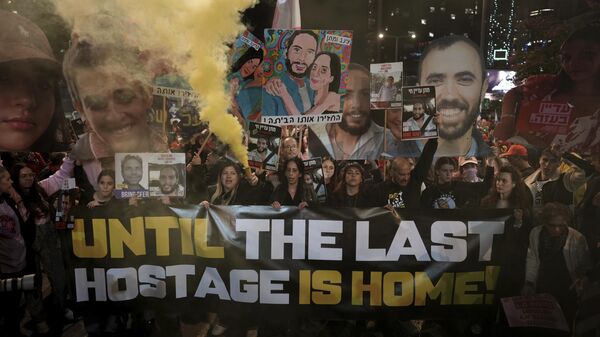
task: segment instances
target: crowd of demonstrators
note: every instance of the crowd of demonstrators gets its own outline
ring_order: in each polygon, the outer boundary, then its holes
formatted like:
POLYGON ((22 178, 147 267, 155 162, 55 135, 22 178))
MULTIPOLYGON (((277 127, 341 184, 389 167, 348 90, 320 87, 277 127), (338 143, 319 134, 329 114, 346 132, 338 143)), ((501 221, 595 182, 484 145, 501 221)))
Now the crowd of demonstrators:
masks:
MULTIPOLYGON (((63 70, 74 105, 85 117, 87 130, 69 154, 27 153, 2 153, 3 164, 0 168, 0 278, 20 277, 31 273, 50 285, 50 296, 39 291, 0 293, 0 330, 11 336, 19 336, 21 319, 27 311, 33 329, 39 334, 59 334, 70 296, 66 288, 60 225, 75 207, 100 210, 104 207, 115 207, 124 213, 143 203, 195 204, 206 208, 235 205, 308 208, 327 207, 384 207, 393 212, 399 208, 426 209, 513 209, 507 224, 503 266, 511 266, 500 281, 502 296, 549 293, 557 299, 570 324, 576 324, 581 300, 590 287, 598 287, 600 260, 600 151, 586 153, 587 147, 572 154, 553 147, 543 149, 537 158, 532 135, 518 135, 503 154, 490 152, 500 146, 493 136, 503 140, 515 135, 514 125, 519 104, 509 105, 497 129, 492 124, 485 140, 477 133, 465 133, 459 145, 466 157, 434 157, 439 144, 446 152, 454 143, 449 135, 418 144, 419 158, 397 157, 388 161, 340 160, 322 156, 323 181, 315 183, 314 176, 306 175, 303 159, 310 159, 306 137, 309 131, 305 126, 283 128, 278 171, 257 170, 246 174, 242 166, 228 158, 227 150, 204 125, 187 145, 182 138, 171 144, 171 150, 186 152, 186 197, 139 200, 135 198, 121 200, 115 197, 115 153, 167 152, 169 147, 165 139, 150 126, 146 118, 152 102, 148 84, 140 80, 148 75, 134 48, 95 41, 84 35, 76 35, 65 55, 63 70), (66 191, 63 186, 70 177, 76 179, 76 188, 66 191), (320 201, 315 190, 324 185, 326 200, 320 201), (109 68, 114 60, 109 55, 120 58, 121 67, 109 68), (487 153, 488 157, 475 158, 471 154, 487 153), (532 141, 525 144, 517 142, 523 139, 532 141)), ((597 70, 591 72, 591 78, 575 66, 584 51, 580 42, 598 44, 598 36, 584 30, 574 34, 562 47, 562 70, 547 95, 551 98, 570 99, 584 106, 598 106, 597 70)), ((141 325, 134 323, 140 335, 172 335, 180 333, 167 328, 169 321, 147 308, 141 308, 139 312, 84 316, 90 335, 103 335, 128 330, 128 315, 141 316, 141 325)), ((193 308, 177 310, 181 336, 207 335, 211 327, 213 336, 231 333, 238 318, 230 312, 211 313, 193 308)), ((360 149, 359 136, 350 132, 353 127, 383 135, 362 113, 368 102, 366 74, 364 70, 349 67, 361 82, 361 89, 353 93, 342 111, 352 123, 350 111, 361 110, 359 123, 337 130, 353 137, 352 148, 340 147, 334 134, 333 139, 339 148, 330 152, 338 158, 353 158, 360 149)), ((242 333, 256 335, 269 330, 270 320, 245 311, 242 333)), ((478 49, 463 40, 452 40, 449 46, 434 45, 429 51, 430 59, 459 45, 465 45, 472 54, 478 49)), ((538 93, 525 86, 510 93, 505 103, 529 100, 538 93)), ((132 154, 121 162, 121 172, 140 170, 139 160, 132 154)), ((441 124, 453 130, 471 130, 473 123, 461 122, 454 126, 450 119, 442 119, 441 124)), ((40 134, 18 147, 27 150, 46 137, 40 134)), ((93 18, 99 27, 114 23, 109 16, 93 18)), ((472 95, 469 110, 475 119, 477 95, 472 95)), ((139 174, 127 184, 141 189, 139 174)), ((455 101, 443 98, 441 107, 452 108, 455 101)), ((383 334, 399 332, 387 325, 381 328, 383 334)), ((577 118, 584 120, 595 112, 584 111, 577 118)), ((43 59, 57 66, 45 49, 43 59)), ((358 86, 350 76, 349 89, 358 86)), ((483 78, 477 78, 475 87, 485 82, 483 78)), ((178 135, 180 129, 174 124, 172 131, 178 135)), ((382 138, 374 147, 384 146, 382 138)))

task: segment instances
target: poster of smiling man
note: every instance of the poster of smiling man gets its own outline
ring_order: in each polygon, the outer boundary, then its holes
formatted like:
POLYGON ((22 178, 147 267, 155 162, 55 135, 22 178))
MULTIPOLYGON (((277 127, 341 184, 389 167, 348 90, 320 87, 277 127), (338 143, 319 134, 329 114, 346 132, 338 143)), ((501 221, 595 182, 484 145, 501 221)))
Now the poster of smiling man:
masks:
POLYGON ((336 30, 284 30, 266 29, 265 34, 265 45, 267 52, 264 62, 264 68, 265 84, 263 88, 262 122, 269 124, 308 124, 340 122, 341 98, 346 89, 347 68, 349 63, 352 44, 352 32, 336 30))
POLYGON ((148 175, 150 196, 165 196, 184 197, 186 184, 185 173, 185 153, 153 153, 151 154, 146 154, 148 157, 148 175))

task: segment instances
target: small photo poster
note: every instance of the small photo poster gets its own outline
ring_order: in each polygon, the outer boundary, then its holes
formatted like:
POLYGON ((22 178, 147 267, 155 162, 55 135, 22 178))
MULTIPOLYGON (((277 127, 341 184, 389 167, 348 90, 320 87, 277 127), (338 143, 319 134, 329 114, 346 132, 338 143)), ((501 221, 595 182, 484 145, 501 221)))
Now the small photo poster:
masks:
POLYGON ((148 188, 148 162, 147 153, 117 153, 115 156, 115 168, 116 182, 114 194, 116 198, 130 198, 134 197, 139 198, 146 198, 150 196, 148 188))
POLYGON ((272 125, 254 122, 249 122, 248 131, 248 154, 249 166, 253 168, 274 171, 278 170, 279 158, 279 152, 282 132, 281 127, 272 125))
POLYGON ((307 160, 303 160, 304 168, 304 172, 303 181, 305 185, 313 188, 316 194, 318 201, 322 203, 326 201, 327 196, 326 187, 324 181, 324 176, 322 166, 322 158, 312 158, 307 160))
POLYGON ((436 113, 435 86, 416 86, 414 87, 406 87, 402 88, 402 100, 403 104, 402 119, 402 141, 409 140, 434 138, 438 137, 438 130, 437 126, 434 122, 434 118, 436 113))
POLYGON ((403 74, 403 62, 395 62, 393 63, 388 63, 370 64, 370 71, 371 75, 370 82, 370 96, 371 108, 377 109, 395 106, 394 102, 399 102, 403 99, 401 93, 403 74))
POLYGON ((186 188, 185 153, 146 153, 148 160, 148 168, 149 190, 151 197, 158 196, 163 196, 184 197, 186 188))

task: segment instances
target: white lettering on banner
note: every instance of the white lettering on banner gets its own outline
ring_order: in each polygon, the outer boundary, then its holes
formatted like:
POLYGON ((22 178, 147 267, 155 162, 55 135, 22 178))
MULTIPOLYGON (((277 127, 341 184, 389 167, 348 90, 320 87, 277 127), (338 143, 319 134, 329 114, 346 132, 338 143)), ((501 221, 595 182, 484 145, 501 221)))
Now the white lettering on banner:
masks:
POLYGON ((324 244, 333 245, 336 243, 334 236, 323 236, 324 233, 343 233, 343 224, 341 221, 325 220, 315 220, 310 222, 309 231, 308 256, 309 260, 319 260, 342 261, 343 253, 342 248, 323 247, 324 244))
POLYGON ((431 257, 428 253, 414 221, 401 221, 388 251, 384 248, 370 248, 369 243, 369 229, 370 223, 366 221, 356 221, 356 261, 398 261, 401 256, 414 256, 416 260, 424 262, 433 260, 441 262, 463 262, 467 256, 467 241, 456 237, 466 237, 466 234, 477 234, 479 238, 479 261, 491 261, 494 235, 504 233, 504 221, 469 221, 468 226, 459 221, 437 221, 432 224, 431 231, 431 242, 444 245, 431 245, 431 257), (445 236, 449 233, 453 236, 445 236), (452 246, 451 249, 444 246, 452 246))
POLYGON ((284 259, 284 246, 286 243, 292 245, 292 259, 305 259, 305 220, 293 220, 292 227, 292 235, 284 235, 284 220, 278 219, 271 222, 271 259, 284 259))
POLYGON ((137 271, 134 267, 122 268, 113 268, 106 270, 102 268, 93 268, 93 280, 88 280, 86 268, 75 268, 76 302, 83 302, 93 301, 98 302, 118 302, 131 300, 139 296, 143 297, 166 298, 168 294, 173 294, 173 290, 167 292, 165 279, 174 275, 175 298, 187 298, 191 297, 204 298, 210 295, 215 295, 221 300, 249 303, 282 304, 289 304, 289 294, 283 292, 284 288, 282 282, 290 282, 290 270, 246 270, 236 269, 229 271, 229 286, 224 282, 217 268, 206 267, 202 274, 195 292, 188 292, 187 276, 195 276, 195 265, 174 265, 165 267, 153 265, 142 265, 137 271), (94 298, 90 300, 89 295, 89 290, 94 290, 94 298))
POLYGON ((241 36, 241 38, 242 42, 243 42, 252 48, 256 50, 258 50, 262 47, 261 46, 250 39, 244 36, 241 36))
POLYGON ((138 271, 139 275, 140 288, 139 286, 140 295, 145 297, 164 298, 166 297, 166 283, 163 281, 166 277, 165 269, 161 267, 157 266, 149 265, 141 265, 138 271))

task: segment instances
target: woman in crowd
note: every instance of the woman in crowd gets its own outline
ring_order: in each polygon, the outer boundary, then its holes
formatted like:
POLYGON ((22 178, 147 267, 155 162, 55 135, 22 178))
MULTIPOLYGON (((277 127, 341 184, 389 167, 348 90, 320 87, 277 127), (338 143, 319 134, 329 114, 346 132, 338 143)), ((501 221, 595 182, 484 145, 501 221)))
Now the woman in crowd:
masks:
POLYGON ((2 79, 0 83, 0 151, 61 151, 66 149, 67 140, 66 123, 62 108, 59 88, 60 74, 60 65, 55 58, 47 38, 39 27, 24 17, 8 11, 0 10, 0 31, 4 32, 0 44, 0 49, 4 51, 0 57, 0 72, 2 79), (28 39, 23 38, 23 32, 27 32, 28 39))
POLYGON ((310 67, 308 76, 311 89, 315 91, 315 97, 313 107, 304 113, 300 112, 297 108, 292 97, 283 84, 276 86, 275 94, 283 100, 285 107, 289 114, 293 115, 312 114, 321 114, 325 112, 340 112, 340 107, 341 95, 338 93, 340 85, 341 73, 341 63, 339 58, 336 54, 329 52, 321 52, 317 54, 313 63, 310 67))
POLYGON ((114 196, 113 193, 115 189, 115 174, 113 170, 109 169, 105 169, 100 172, 97 179, 97 189, 93 195, 93 200, 87 203, 87 207, 90 208, 101 206, 107 203, 112 200, 114 196))
POLYGON ((529 295, 535 293, 548 293, 556 298, 569 324, 572 323, 577 306, 578 297, 581 293, 585 274, 591 267, 590 256, 586 240, 582 234, 570 227, 572 216, 568 206, 558 203, 553 202, 544 204, 542 214, 542 224, 532 229, 530 236, 526 262, 526 281, 521 293, 529 295))
MULTIPOLYGON (((26 274, 35 272, 35 267, 27 262, 31 253, 28 248, 32 246, 35 235, 35 229, 26 225, 21 215, 19 208, 25 208, 23 201, 19 199, 15 200, 10 195, 14 196, 11 177, 10 173, 0 165, 0 279, 4 279, 16 277, 20 277, 26 274)), ((0 318, 4 318, 4 325, 1 330, 8 336, 19 336, 21 292, 17 291, 12 292, 0 292, 0 318)))
POLYGON ((329 198, 328 205, 335 207, 368 207, 373 206, 373 204, 365 190, 364 178, 365 172, 362 166, 356 162, 350 162, 340 170, 341 180, 329 198))
POLYGON ((485 208, 503 208, 530 209, 532 206, 532 197, 527 186, 523 183, 521 175, 517 169, 511 166, 504 166, 499 169, 499 172, 496 176, 496 180, 487 196, 482 199, 481 206, 485 208))
MULTIPOLYGON (((527 79, 526 83, 509 91, 504 98, 501 119, 494 131, 494 136, 501 140, 506 140, 516 135, 524 141, 541 149, 551 144, 558 144, 562 150, 574 150, 584 153, 591 150, 590 145, 598 143, 598 135, 596 131, 600 125, 600 32, 597 26, 591 25, 578 30, 571 34, 560 48, 560 61, 561 69, 556 76, 541 75, 527 79), (549 133, 532 132, 517 129, 518 121, 522 120, 528 122, 529 120, 522 108, 534 101, 568 102, 573 109, 568 134, 564 135, 556 135, 549 133)), ((591 152, 599 151, 598 146, 591 152)))
POLYGON ((305 186, 302 178, 304 173, 304 165, 301 159, 297 157, 287 159, 283 164, 282 169, 284 173, 282 176, 282 182, 276 187, 271 196, 270 200, 272 207, 278 209, 282 206, 297 206, 301 209, 317 202, 317 200, 315 192, 311 186, 305 186))
POLYGON ((211 205, 255 205, 260 197, 261 191, 258 178, 255 174, 245 179, 241 169, 239 165, 229 160, 225 160, 221 164, 218 174, 219 179, 216 185, 209 186, 208 191, 209 199, 200 203, 207 208, 211 205))
POLYGON ((324 178, 324 183, 326 187, 327 195, 330 195, 335 189, 338 183, 336 172, 336 165, 334 161, 329 157, 327 156, 322 158, 322 166, 324 178))

